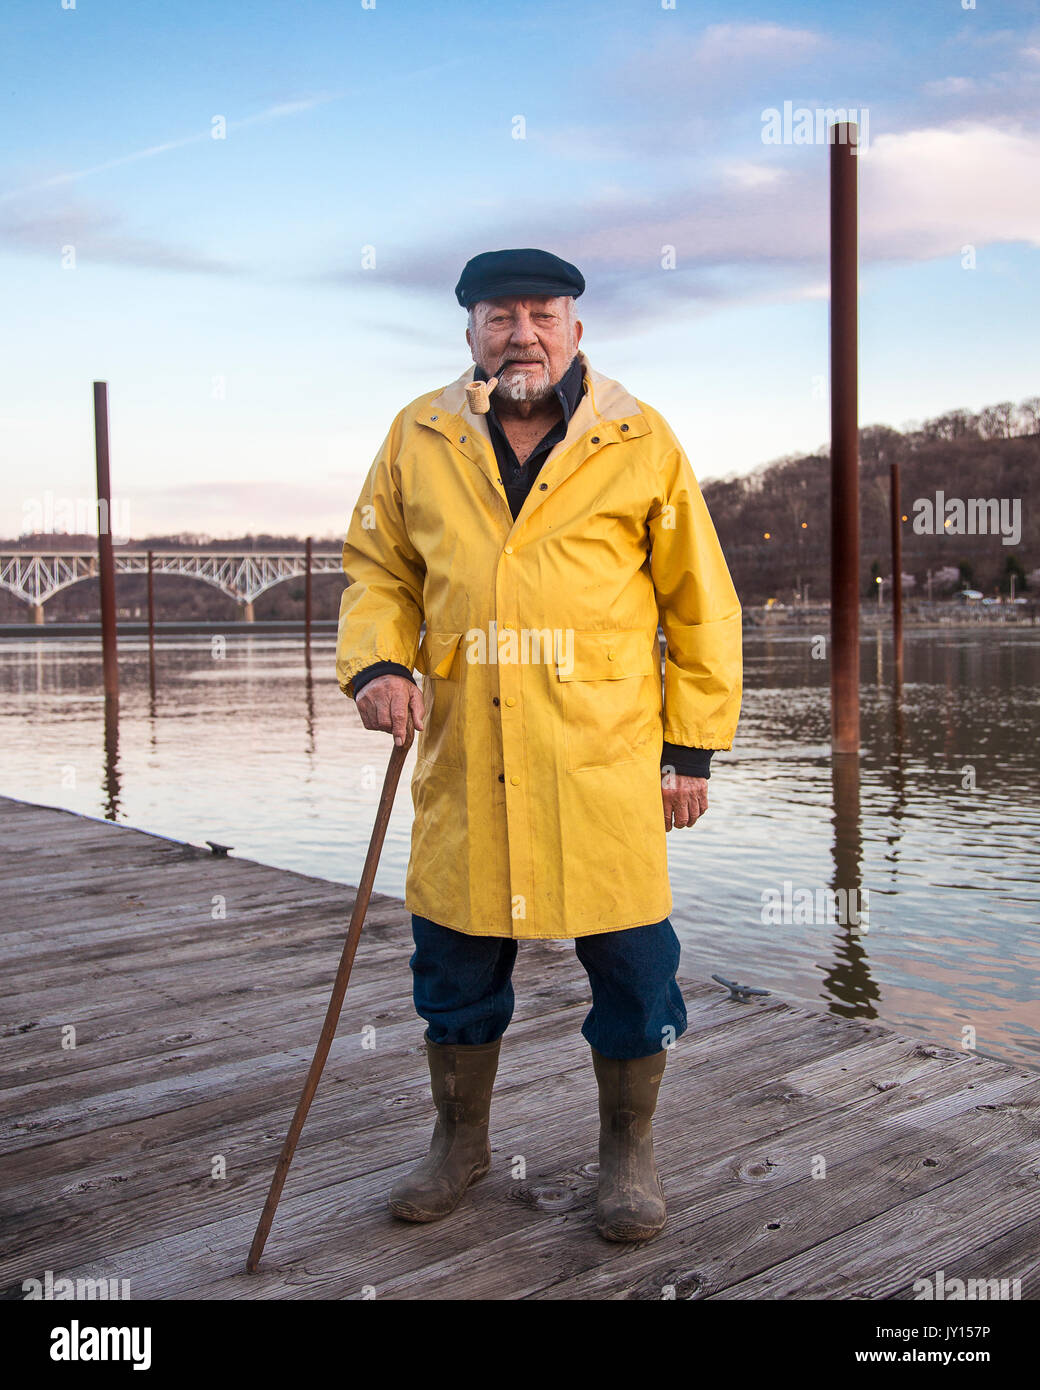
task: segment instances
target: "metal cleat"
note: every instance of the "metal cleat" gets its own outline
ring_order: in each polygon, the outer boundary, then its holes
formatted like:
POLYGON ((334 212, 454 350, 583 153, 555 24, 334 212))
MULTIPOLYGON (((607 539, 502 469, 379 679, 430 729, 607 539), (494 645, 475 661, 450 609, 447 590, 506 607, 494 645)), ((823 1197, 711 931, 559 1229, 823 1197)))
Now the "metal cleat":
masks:
POLYGON ((742 1003, 750 1002, 751 996, 768 996, 771 992, 765 989, 756 988, 728 980, 714 973, 711 978, 726 987, 730 990, 730 1000, 742 1003))

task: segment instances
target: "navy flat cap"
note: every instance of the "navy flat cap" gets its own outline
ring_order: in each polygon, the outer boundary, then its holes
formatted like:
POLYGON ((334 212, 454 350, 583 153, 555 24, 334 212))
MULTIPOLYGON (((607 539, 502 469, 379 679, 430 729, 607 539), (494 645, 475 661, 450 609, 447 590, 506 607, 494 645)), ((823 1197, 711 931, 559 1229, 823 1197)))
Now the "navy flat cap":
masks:
POLYGON ((546 251, 532 248, 497 250, 478 254, 466 263, 455 290, 457 300, 462 307, 469 308, 478 301, 509 296, 527 295, 579 297, 585 289, 585 281, 579 270, 572 264, 546 251))

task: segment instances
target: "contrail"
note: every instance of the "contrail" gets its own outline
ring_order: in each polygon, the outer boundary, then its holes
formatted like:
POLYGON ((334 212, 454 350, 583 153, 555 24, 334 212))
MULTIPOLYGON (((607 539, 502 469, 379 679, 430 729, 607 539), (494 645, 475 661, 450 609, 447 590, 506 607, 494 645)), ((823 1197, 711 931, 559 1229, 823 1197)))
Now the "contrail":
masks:
MULTIPOLYGON (((0 202, 5 202, 48 189, 80 181, 93 175, 124 165, 151 158, 157 155, 210 139, 210 132, 206 130, 186 137, 158 144, 76 171, 54 176, 35 184, 0 195, 0 202)), ((341 99, 344 94, 340 93, 277 104, 251 116, 228 122, 228 130, 237 129, 299 113, 328 102, 341 99)))
MULTIPOLYGON (((54 176, 32 185, 0 195, 0 204, 44 190, 80 181, 93 175, 113 168, 151 158, 163 153, 210 139, 210 131, 206 130, 180 139, 165 142, 76 171, 54 176)), ((330 102, 341 100, 352 93, 339 92, 298 100, 279 103, 251 116, 227 123, 229 131, 294 115, 330 102)), ((425 76, 458 66, 467 60, 462 56, 415 70, 403 76, 399 81, 413 81, 425 76)))

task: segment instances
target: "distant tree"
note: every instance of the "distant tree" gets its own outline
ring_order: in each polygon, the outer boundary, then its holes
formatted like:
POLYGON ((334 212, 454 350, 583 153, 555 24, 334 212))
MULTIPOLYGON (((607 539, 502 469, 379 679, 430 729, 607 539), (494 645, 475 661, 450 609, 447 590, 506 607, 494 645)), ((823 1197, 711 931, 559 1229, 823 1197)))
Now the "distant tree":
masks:
POLYGON ((916 450, 929 442, 929 436, 919 422, 911 421, 903 424, 900 432, 904 441, 904 447, 912 451, 916 450))
POLYGON ((1024 399, 1018 406, 1018 416, 1022 434, 1029 435, 1040 433, 1040 395, 1024 399))
POLYGON ((1012 575, 1015 581, 1016 595, 1020 594, 1029 586, 1024 566, 1018 557, 1013 554, 1008 554, 1005 560, 1004 569, 999 581, 999 588, 1002 593, 1010 593, 1012 575))
POLYGON ((1011 438, 1016 410, 1013 402, 1003 402, 985 408, 978 417, 980 434, 986 439, 1011 438))
POLYGON ((979 435, 978 417, 965 410, 953 410, 925 422, 921 430, 928 438, 951 441, 979 435))
POLYGON ((1001 437, 1010 438, 1014 436, 1017 411, 1015 403, 1009 401, 1000 403, 993 407, 1001 427, 1001 437))
POLYGON ((905 438, 897 431, 881 424, 862 428, 859 433, 859 446, 861 462, 867 464, 886 465, 901 458, 905 451, 905 438))

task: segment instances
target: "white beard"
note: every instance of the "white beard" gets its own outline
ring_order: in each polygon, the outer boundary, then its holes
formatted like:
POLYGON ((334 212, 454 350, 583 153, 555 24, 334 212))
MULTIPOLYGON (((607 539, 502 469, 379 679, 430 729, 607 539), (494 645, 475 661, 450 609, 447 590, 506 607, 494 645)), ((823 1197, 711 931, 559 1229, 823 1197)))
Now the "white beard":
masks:
POLYGON ((524 369, 512 374, 508 382, 503 382, 496 388, 496 392, 501 391, 515 402, 533 402, 548 396, 552 389, 548 365, 543 366, 541 378, 536 378, 524 369))

